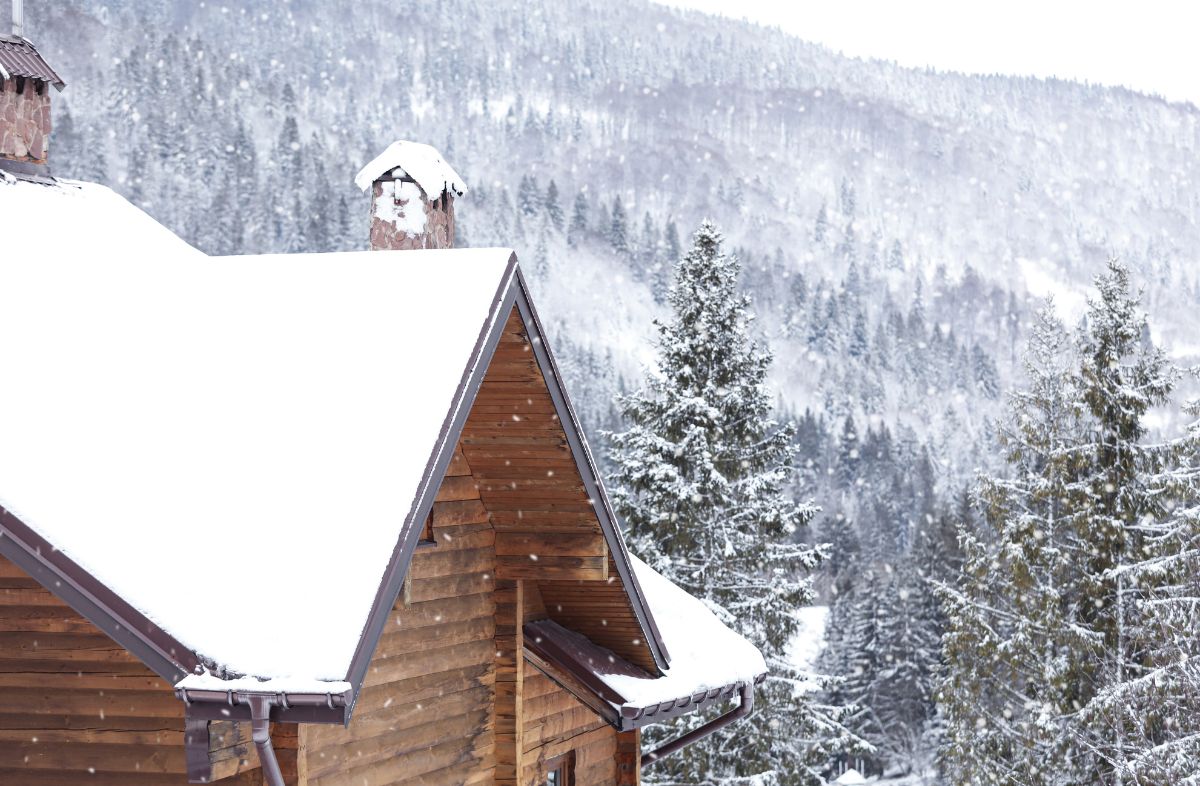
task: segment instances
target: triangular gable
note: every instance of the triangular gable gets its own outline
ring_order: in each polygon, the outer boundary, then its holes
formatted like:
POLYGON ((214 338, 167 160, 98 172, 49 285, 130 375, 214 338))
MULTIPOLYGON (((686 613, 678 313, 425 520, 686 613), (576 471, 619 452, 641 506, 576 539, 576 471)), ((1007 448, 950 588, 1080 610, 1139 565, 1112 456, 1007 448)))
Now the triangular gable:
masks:
MULTIPOLYGON (((511 287, 498 301, 490 329, 483 334, 442 429, 440 441, 431 458, 417 498, 380 589, 347 678, 356 695, 396 599, 440 485, 459 443, 469 455, 473 438, 486 438, 487 420, 495 414, 498 432, 510 416, 514 427, 502 430, 520 438, 519 415, 477 412, 475 406, 491 375, 493 389, 507 381, 492 369, 504 363, 504 337, 518 325, 528 342, 531 364, 553 411, 551 417, 566 445, 576 481, 583 486, 583 495, 569 503, 565 518, 584 524, 592 522, 607 546, 610 580, 583 582, 545 578, 537 580, 548 607, 566 618, 582 593, 593 599, 606 594, 620 601, 629 612, 635 632, 583 610, 572 621, 573 629, 601 640, 630 660, 656 673, 669 666, 669 656, 634 573, 615 517, 596 466, 568 397, 520 271, 515 269, 511 287), (627 648, 615 637, 629 641, 627 648)), ((500 510, 501 504, 483 488, 484 504, 493 503, 491 514, 500 539, 506 532, 546 532, 544 525, 551 517, 563 518, 561 501, 555 499, 539 512, 536 504, 523 504, 521 510, 500 510), (523 530, 516 522, 531 522, 523 530)), ((472 466, 487 466, 485 461, 467 455, 472 466)), ((507 478, 493 475, 501 490, 507 478)))

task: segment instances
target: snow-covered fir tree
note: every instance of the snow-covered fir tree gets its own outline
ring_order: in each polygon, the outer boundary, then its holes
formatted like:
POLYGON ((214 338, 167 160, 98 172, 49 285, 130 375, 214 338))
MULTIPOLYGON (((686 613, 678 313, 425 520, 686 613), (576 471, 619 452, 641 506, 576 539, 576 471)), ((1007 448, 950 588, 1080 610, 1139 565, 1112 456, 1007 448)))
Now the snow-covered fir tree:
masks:
POLYGON ((1098 297, 1089 301, 1087 319, 1072 347, 1059 323, 1045 310, 1034 330, 1027 359, 1030 387, 1013 395, 1003 435, 1011 476, 982 478, 979 491, 994 538, 979 538, 963 533, 969 555, 962 591, 946 588, 952 626, 945 640, 948 667, 941 697, 948 723, 947 762, 955 784, 1123 784, 1131 770, 1132 743, 1144 721, 1131 715, 1129 703, 1112 699, 1146 676, 1148 634, 1144 614, 1156 604, 1138 604, 1139 589, 1153 594, 1162 588, 1134 584, 1135 566, 1146 563, 1148 534, 1167 516, 1170 497, 1155 486, 1167 458, 1161 445, 1144 445, 1147 412, 1168 402, 1178 376, 1175 370, 1147 338, 1146 322, 1123 265, 1111 261, 1106 274, 1097 278, 1098 297))
POLYGON ((1121 776, 1129 784, 1173 784, 1195 786, 1200 780, 1200 555, 1200 402, 1191 402, 1186 409, 1192 421, 1185 436, 1166 445, 1164 468, 1148 482, 1149 489, 1167 501, 1160 517, 1144 517, 1138 526, 1142 553, 1121 569, 1130 608, 1127 678, 1104 692, 1093 703, 1105 716, 1119 715, 1127 735, 1124 739, 1121 776))
POLYGON ((725 731, 660 763, 648 777, 672 783, 732 783, 738 778, 762 777, 761 783, 796 784, 820 783, 819 773, 833 752, 855 741, 838 723, 839 712, 816 706, 802 691, 806 678, 788 663, 784 648, 798 629, 794 611, 812 600, 810 572, 820 563, 821 551, 797 542, 798 530, 810 521, 816 509, 794 499, 789 490, 795 455, 794 426, 775 422, 765 380, 771 361, 770 351, 751 336, 750 299, 739 291, 739 261, 723 251, 721 234, 707 221, 695 234, 693 248, 678 262, 668 299, 672 319, 658 325, 658 362, 645 387, 623 399, 622 407, 630 429, 611 435, 615 503, 626 521, 631 549, 651 565, 708 604, 764 651, 771 672, 748 727, 725 731))
POLYGON ((1066 330, 1049 305, 1039 312, 1026 352, 1027 388, 1011 392, 1000 439, 1011 469, 1005 477, 983 476, 976 492, 986 515, 984 537, 964 527, 962 537, 966 557, 960 590, 943 584, 949 622, 945 643, 947 670, 939 697, 947 722, 945 766, 953 783, 974 786, 1079 783, 1078 762, 1070 758, 1065 716, 1074 710, 1080 674, 1070 655, 1081 647, 1083 635, 1075 621, 1079 598, 1070 592, 1078 550, 1068 521, 1076 496, 1078 448, 1085 436, 1074 350, 1066 330))

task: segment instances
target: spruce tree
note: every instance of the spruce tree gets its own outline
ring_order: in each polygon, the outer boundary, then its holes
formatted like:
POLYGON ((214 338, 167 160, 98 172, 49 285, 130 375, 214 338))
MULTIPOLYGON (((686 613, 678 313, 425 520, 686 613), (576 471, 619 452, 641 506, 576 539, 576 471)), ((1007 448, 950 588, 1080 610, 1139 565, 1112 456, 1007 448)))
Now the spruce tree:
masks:
POLYGON ((554 180, 551 180, 547 189, 544 199, 544 207, 551 226, 557 231, 562 231, 564 224, 564 215, 560 204, 558 188, 554 180))
POLYGON ((581 190, 575 198, 571 219, 568 228, 568 243, 573 247, 577 247, 588 230, 588 220, 587 216, 589 208, 586 194, 581 190))
MULTIPOLYGON (((707 221, 695 235, 693 248, 677 263, 669 300, 671 320, 658 324, 658 368, 642 389, 620 400, 630 429, 611 437, 616 506, 627 522, 630 547, 653 567, 713 607, 763 651, 773 675, 760 689, 753 718, 659 763, 649 776, 673 783, 707 783, 774 772, 781 784, 820 783, 817 772, 830 755, 853 739, 837 722, 837 712, 825 713, 795 688, 803 678, 788 662, 784 649, 798 627, 793 611, 813 599, 809 573, 820 561, 822 551, 795 542, 796 533, 816 513, 812 505, 795 501, 788 490, 795 458, 794 426, 773 420, 771 399, 764 387, 771 360, 770 351, 750 336, 750 299, 738 290, 739 261, 723 252, 721 234, 707 221)), ((691 718, 683 723, 696 726, 703 719, 691 718)))
POLYGON ((619 194, 614 200, 608 232, 608 239, 613 250, 622 255, 629 253, 628 219, 619 194))
POLYGON ((1099 297, 1089 301, 1088 318, 1070 350, 1060 325, 1044 312, 1035 327, 1027 361, 1030 389, 1014 395, 1003 437, 1010 468, 1010 476, 984 478, 979 489, 994 538, 963 537, 968 553, 962 592, 944 590, 950 610, 950 631, 945 640, 948 665, 943 701, 948 723, 947 761, 960 784, 1123 784, 1136 767, 1135 744, 1145 733, 1146 716, 1131 712, 1129 703, 1114 699, 1144 684, 1157 640, 1146 623, 1148 607, 1138 599, 1164 590, 1157 580, 1139 584, 1155 571, 1138 572, 1155 545, 1147 539, 1167 516, 1170 496, 1157 486, 1166 458, 1163 447, 1144 445, 1146 413, 1169 400, 1178 375, 1158 349, 1144 339, 1146 322, 1124 267, 1114 261, 1097 281, 1099 297))

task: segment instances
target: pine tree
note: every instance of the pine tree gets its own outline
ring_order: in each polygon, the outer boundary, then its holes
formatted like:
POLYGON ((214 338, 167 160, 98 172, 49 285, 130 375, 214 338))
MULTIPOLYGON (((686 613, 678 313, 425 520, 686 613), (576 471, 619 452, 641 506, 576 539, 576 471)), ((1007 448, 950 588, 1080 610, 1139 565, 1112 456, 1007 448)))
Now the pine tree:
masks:
POLYGON ((608 232, 608 240, 614 251, 623 255, 629 253, 628 226, 628 220, 619 194, 614 200, 608 232))
POLYGON ((948 760, 968 784, 1121 784, 1135 768, 1134 745, 1143 734, 1145 718, 1132 715, 1126 702, 1113 699, 1143 684, 1154 639, 1144 622, 1145 608, 1136 602, 1141 591, 1161 592, 1159 585, 1143 587, 1132 581, 1147 557, 1148 536, 1167 515, 1168 496, 1154 482, 1163 473, 1163 448, 1143 444, 1147 411, 1168 401, 1178 376, 1161 352, 1144 340, 1146 322, 1123 266, 1114 261, 1097 281, 1099 298, 1089 301, 1088 317, 1076 341, 1073 363, 1066 365, 1062 326, 1043 312, 1035 328, 1027 362, 1031 388, 1014 396, 1004 439, 1012 477, 984 479, 979 490, 996 533, 993 543, 965 535, 969 555, 962 592, 946 591, 952 628, 946 639, 949 668, 943 697, 948 719, 948 760), (1009 686, 1003 691, 980 691, 983 684, 1009 686))
POLYGON ((1083 458, 1091 462, 1081 487, 1089 502, 1087 513, 1075 519, 1075 529, 1087 546, 1080 622, 1098 642, 1089 676, 1094 684, 1092 701, 1084 706, 1079 744, 1094 752, 1093 773, 1104 782, 1119 783, 1130 764, 1127 747, 1134 720, 1122 704, 1108 697, 1143 675, 1144 656, 1134 649, 1136 612, 1127 570, 1145 556, 1146 536, 1144 524, 1165 518, 1164 497, 1153 485, 1153 478, 1162 470, 1160 449, 1141 444, 1147 432, 1145 417, 1151 408, 1168 403, 1179 373, 1148 339, 1147 321, 1140 309, 1140 297, 1130 291, 1128 268, 1114 261, 1096 282, 1100 297, 1089 301, 1088 318, 1080 336, 1082 398, 1092 422, 1083 458))
POLYGON ((1086 646, 1073 619, 1076 599, 1066 595, 1073 569, 1069 518, 1078 503, 1076 449, 1085 434, 1075 356, 1063 326, 1048 307, 1040 311, 1033 327, 1025 360, 1029 388, 1012 392, 1000 441, 1011 469, 1005 477, 983 477, 976 492, 984 510, 988 536, 982 538, 963 526, 960 536, 965 554, 961 588, 943 584, 940 588, 950 626, 944 641, 947 670, 938 698, 947 721, 944 767, 956 785, 1003 786, 1086 783, 1081 763, 1070 757, 1066 715, 1074 710, 1079 676, 1071 654, 1086 646))
POLYGON ((836 749, 853 741, 833 715, 827 714, 792 688, 802 677, 789 664, 783 650, 798 628, 792 610, 812 600, 811 580, 805 575, 820 562, 820 551, 792 542, 796 532, 813 518, 814 507, 794 501, 786 490, 794 462, 793 426, 772 420, 770 399, 763 386, 772 359, 768 349, 750 338, 749 298, 738 291, 739 262, 723 252, 721 234, 707 221, 696 232, 693 248, 675 267, 675 283, 670 293, 671 321, 659 325, 659 368, 643 389, 621 400, 630 429, 610 436, 618 510, 626 519, 631 547, 651 565, 696 596, 721 609, 764 653, 775 678, 759 689, 758 710, 742 727, 717 734, 656 766, 656 772, 674 783, 703 783, 776 771, 782 784, 818 783, 816 771, 836 749))
POLYGON ((1150 476, 1149 490, 1167 500, 1159 517, 1141 521, 1142 552, 1123 574, 1130 600, 1130 651, 1138 656, 1129 679, 1100 695, 1094 705, 1105 714, 1121 714, 1128 730, 1121 774, 1129 783, 1166 783, 1195 786, 1200 780, 1196 764, 1200 759, 1200 402, 1191 402, 1185 411, 1192 421, 1185 436, 1166 445, 1164 468, 1150 476))
POLYGON ((518 189, 518 206, 522 214, 527 217, 535 216, 542 207, 541 201, 542 199, 536 179, 529 175, 524 175, 521 179, 518 189))
POLYGON ((814 223, 813 237, 814 243, 819 245, 823 243, 828 233, 828 217, 827 204, 822 202, 814 223))
POLYGON ((551 180, 547 189, 544 199, 544 206, 550 225, 557 231, 562 231, 564 224, 564 215, 560 204, 558 188, 554 180, 551 180))
POLYGON ((572 215, 568 229, 568 242, 573 247, 577 247, 588 230, 588 220, 587 216, 589 208, 588 201, 585 193, 581 190, 577 195, 574 202, 572 215))

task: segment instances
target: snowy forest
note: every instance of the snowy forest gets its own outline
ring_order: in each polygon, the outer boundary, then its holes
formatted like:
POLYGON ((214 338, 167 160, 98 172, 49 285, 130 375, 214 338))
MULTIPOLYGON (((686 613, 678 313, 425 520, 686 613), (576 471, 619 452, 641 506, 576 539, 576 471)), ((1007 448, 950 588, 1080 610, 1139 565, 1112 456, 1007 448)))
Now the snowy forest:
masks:
POLYGON ((773 672, 749 730, 732 730, 646 772, 647 783, 824 784, 853 769, 874 781, 912 786, 1200 785, 1200 452, 1195 315, 1200 299, 1200 109, 1128 91, 1063 81, 940 73, 845 57, 774 30, 632 0, 363 2, 263 0, 227 5, 177 0, 65 0, 28 5, 30 33, 70 86, 56 98, 53 173, 108 184, 198 248, 214 255, 365 248, 369 200, 352 185, 354 172, 397 138, 433 143, 471 187, 457 205, 459 246, 514 246, 547 322, 573 398, 626 521, 631 549, 742 628, 766 653, 773 672))

